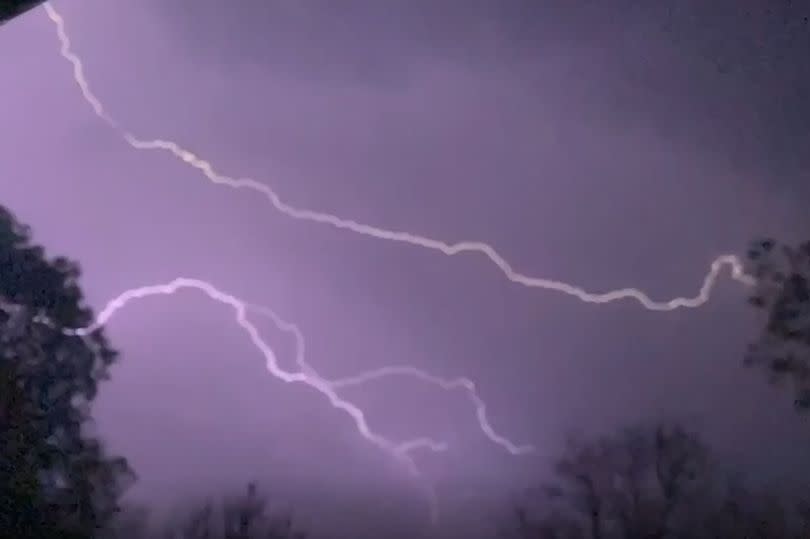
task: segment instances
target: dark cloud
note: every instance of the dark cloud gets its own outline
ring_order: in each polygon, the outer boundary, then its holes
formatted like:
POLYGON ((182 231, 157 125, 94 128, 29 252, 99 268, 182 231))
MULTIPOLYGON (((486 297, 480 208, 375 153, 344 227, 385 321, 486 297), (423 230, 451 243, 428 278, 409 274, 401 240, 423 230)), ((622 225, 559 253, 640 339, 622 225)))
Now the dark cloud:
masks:
POLYGON ((540 96, 548 83, 548 64, 565 61, 567 79, 555 84, 581 96, 577 106, 590 110, 593 121, 651 126, 663 136, 690 139, 696 147, 711 147, 749 165, 766 160, 769 171, 776 166, 785 174, 794 174, 809 163, 801 149, 810 143, 810 65, 806 51, 810 49, 810 8, 801 1, 710 2, 690 1, 672 5, 632 2, 532 2, 527 0, 426 2, 355 0, 340 2, 309 0, 298 2, 272 2, 245 0, 227 8, 219 0, 175 0, 154 5, 190 58, 220 65, 258 63, 278 74, 311 80, 314 84, 367 84, 394 89, 409 85, 426 66, 468 69, 485 76, 523 80, 540 96))
MULTIPOLYGON (((743 249, 750 237, 764 233, 795 240, 808 231, 807 30, 800 1, 767 11, 765 2, 680 2, 674 11, 654 2, 488 2, 189 0, 143 2, 59 2, 92 84, 111 112, 139 135, 173 138, 204 155, 224 172, 264 180, 292 203, 395 229, 406 229, 447 240, 488 240, 525 273, 570 281, 595 291, 636 285, 658 298, 693 294, 714 255, 743 249)), ((509 284, 480 256, 447 257, 281 218, 261 198, 215 186, 166 156, 128 149, 82 102, 46 17, 34 12, 0 31, 0 85, 2 89, 0 145, 0 200, 33 226, 38 242, 81 261, 88 298, 96 307, 125 288, 187 275, 210 279, 226 290, 275 308, 305 331, 311 363, 328 375, 341 376, 383 365, 411 363, 448 376, 466 374, 477 381, 499 432, 539 446, 542 458, 514 459, 482 437, 466 399, 415 383, 390 381, 352 392, 351 398, 369 409, 372 425, 394 438, 430 433, 453 441, 450 456, 421 456, 420 462, 439 490, 448 518, 489 517, 466 492, 486 493, 489 505, 542 468, 568 428, 604 429, 659 412, 696 418, 720 448, 753 470, 783 477, 806 456, 807 430, 791 414, 789 399, 740 366, 744 345, 755 330, 739 287, 723 279, 711 304, 697 310, 650 314, 631 302, 597 307, 564 296, 509 284), (777 448, 781 467, 768 467, 777 448)), ((99 426, 117 452, 128 455, 142 478, 133 495, 164 499, 182 490, 269 475, 274 492, 308 491, 316 501, 347 491, 400 492, 409 516, 425 516, 422 493, 316 394, 272 380, 226 310, 191 293, 134 304, 110 322, 110 334, 123 356, 98 405, 99 426)), ((290 339, 261 324, 285 365, 292 365, 290 339)))

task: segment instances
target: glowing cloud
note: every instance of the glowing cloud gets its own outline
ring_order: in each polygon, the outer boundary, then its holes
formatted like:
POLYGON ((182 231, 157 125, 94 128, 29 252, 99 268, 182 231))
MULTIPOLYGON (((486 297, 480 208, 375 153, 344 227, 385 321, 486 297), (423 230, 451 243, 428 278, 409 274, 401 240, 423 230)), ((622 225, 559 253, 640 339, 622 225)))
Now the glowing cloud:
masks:
MULTIPOLYGON (((33 317, 33 321, 50 326, 69 336, 86 337, 102 327, 130 302, 154 296, 169 296, 185 289, 193 289, 201 292, 214 301, 232 308, 238 325, 244 330, 257 350, 263 355, 267 372, 277 379, 287 383, 301 383, 315 390, 328 400, 331 406, 349 415, 361 436, 402 464, 414 478, 423 478, 411 456, 412 452, 419 450, 442 452, 447 450, 447 444, 427 437, 414 438, 397 443, 374 432, 367 423, 364 412, 360 408, 340 397, 336 392, 337 385, 322 378, 304 361, 304 341, 302 333, 295 325, 284 320, 269 308, 249 305, 240 299, 223 291, 206 281, 184 277, 179 277, 167 283, 150 285, 128 289, 109 301, 100 312, 91 325, 80 328, 59 328, 47 316, 40 314, 33 317), (261 336, 259 331, 248 318, 247 313, 251 306, 270 318, 280 330, 293 334, 297 343, 296 361, 303 367, 301 372, 292 372, 282 369, 272 348, 261 336)), ((15 316, 25 313, 19 306, 0 301, 0 309, 15 316)), ((428 488, 428 497, 431 504, 431 520, 438 518, 438 509, 432 489, 428 488)))
POLYGON ((377 239, 403 243, 439 252, 449 256, 474 252, 484 255, 511 281, 528 287, 552 290, 573 296, 586 303, 606 303, 623 299, 634 299, 647 309, 657 311, 668 311, 686 307, 694 309, 707 301, 722 269, 726 266, 731 267, 731 278, 747 285, 753 284, 753 278, 745 273, 741 262, 736 255, 721 255, 714 260, 697 294, 692 297, 680 297, 665 301, 656 301, 637 288, 624 288, 601 293, 590 293, 582 288, 569 283, 526 275, 517 271, 489 244, 473 241, 450 243, 406 232, 388 230, 321 212, 294 207, 284 202, 274 190, 265 184, 249 178, 235 178, 216 172, 210 162, 185 149, 173 141, 159 139, 143 140, 121 128, 105 110, 101 102, 92 92, 87 81, 81 60, 71 49, 69 37, 66 32, 64 20, 50 3, 45 3, 46 14, 55 23, 61 47, 60 54, 72 64, 74 78, 86 100, 97 116, 117 131, 131 147, 140 150, 157 150, 167 152, 201 172, 212 183, 238 189, 252 190, 265 196, 276 210, 291 218, 327 225, 377 239))
MULTIPOLYGON (((485 403, 480 397, 473 382, 466 378, 444 379, 410 366, 390 366, 336 380, 325 380, 306 361, 304 336, 295 325, 284 320, 269 308, 252 305, 222 291, 205 281, 181 277, 168 283, 129 289, 110 301, 91 327, 65 330, 69 334, 83 336, 104 324, 130 301, 156 295, 171 295, 183 289, 196 289, 213 300, 232 307, 237 322, 265 358, 267 370, 272 376, 287 383, 301 383, 313 388, 329 401, 330 405, 351 417, 359 433, 367 440, 405 465, 412 475, 418 476, 419 472, 411 456, 412 451, 423 449, 438 452, 446 450, 446 444, 427 438, 417 438, 397 443, 373 432, 368 425, 362 410, 339 396, 339 389, 366 383, 386 377, 403 376, 414 378, 448 391, 459 389, 467 393, 475 408, 479 426, 487 437, 515 456, 534 451, 530 445, 517 445, 495 432, 488 420, 485 403), (293 335, 296 342, 296 360, 301 372, 288 372, 280 367, 271 348, 262 338, 247 316, 249 310, 268 316, 278 328, 293 335)), ((721 255, 714 260, 695 296, 679 297, 665 301, 656 301, 637 288, 624 288, 595 294, 570 283, 526 275, 515 270, 491 245, 475 241, 447 242, 403 231, 388 230, 335 215, 289 205, 269 186, 253 179, 231 177, 216 171, 210 162, 170 140, 139 138, 120 126, 92 91, 88 83, 81 60, 72 49, 63 18, 50 3, 44 3, 45 12, 56 28, 61 54, 72 66, 73 77, 84 99, 91 107, 95 115, 112 128, 134 149, 166 152, 202 173, 210 182, 235 189, 246 189, 263 195, 277 211, 293 219, 322 224, 380 240, 396 242, 435 251, 448 256, 466 253, 476 253, 489 259, 508 280, 526 287, 550 290, 570 295, 586 303, 602 304, 624 299, 633 299, 645 308, 654 311, 669 311, 681 308, 696 308, 707 302, 721 272, 728 266, 732 279, 749 286, 755 283, 753 276, 745 274, 742 263, 736 255, 721 255)), ((433 491, 428 491, 433 519, 437 518, 437 508, 433 491)))

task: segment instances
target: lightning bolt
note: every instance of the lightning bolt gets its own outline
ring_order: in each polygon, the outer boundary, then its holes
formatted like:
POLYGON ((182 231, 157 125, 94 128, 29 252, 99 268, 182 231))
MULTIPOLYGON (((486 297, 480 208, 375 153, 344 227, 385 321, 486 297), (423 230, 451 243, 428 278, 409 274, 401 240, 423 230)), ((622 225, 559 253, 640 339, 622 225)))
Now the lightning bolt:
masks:
POLYGON ((334 388, 343 388, 366 383, 378 379, 395 376, 406 376, 415 378, 449 391, 459 388, 465 390, 476 409, 476 413, 480 428, 490 440, 501 446, 513 455, 520 455, 533 452, 535 448, 530 445, 517 445, 495 432, 488 419, 485 402, 481 399, 476 390, 475 384, 472 380, 463 377, 452 379, 447 379, 434 376, 412 366, 388 366, 366 372, 354 376, 331 380, 330 385, 334 388))
POLYGON ((552 290, 573 296, 586 303, 602 304, 624 299, 634 299, 645 308, 654 311, 669 311, 681 308, 696 308, 707 302, 720 273, 726 266, 730 267, 731 278, 748 286, 755 284, 754 278, 744 272, 743 264, 736 255, 721 255, 714 260, 697 294, 692 297, 679 297, 666 301, 656 301, 637 288, 624 288, 601 293, 591 293, 580 287, 565 282, 531 276, 518 272, 491 245, 476 241, 447 242, 407 232, 388 230, 330 214, 295 207, 287 203, 268 185, 250 178, 236 178, 224 175, 216 171, 211 163, 172 141, 159 139, 142 140, 124 129, 107 113, 102 103, 93 93, 87 81, 81 59, 72 51, 69 37, 66 32, 64 20, 48 1, 44 6, 48 16, 55 24, 60 44, 60 54, 72 65, 74 78, 83 96, 98 117, 118 132, 131 147, 140 150, 154 150, 167 152, 203 174, 212 183, 236 189, 248 189, 264 195, 276 210, 293 219, 307 221, 325 225, 381 240, 403 243, 435 251, 450 256, 466 253, 478 253, 489 259, 509 281, 528 287, 552 290))
MULTIPOLYGON (((491 245, 476 241, 447 242, 408 232, 389 230, 313 210, 295 207, 287 203, 269 186, 250 178, 235 178, 217 172, 211 163, 172 141, 160 139, 143 140, 121 127, 94 94, 87 81, 81 59, 72 51, 64 20, 49 1, 43 5, 47 15, 54 24, 60 44, 60 55, 72 65, 74 80, 96 116, 117 132, 134 149, 166 152, 202 173, 211 183, 236 189, 247 189, 265 196, 275 210, 293 219, 325 225, 377 239, 407 244, 435 251, 448 256, 469 253, 482 255, 495 265, 507 279, 522 286, 549 290, 567 294, 587 303, 601 304, 631 298, 645 308, 654 311, 669 311, 681 308, 696 308, 707 302, 721 272, 728 266, 732 279, 748 286, 755 285, 755 279, 744 272, 742 261, 735 255, 721 255, 713 261, 696 295, 689 297, 679 297, 666 301, 656 301, 638 288, 624 288, 601 293, 593 293, 569 283, 527 275, 517 271, 491 245)), ((219 290, 209 283, 193 279, 179 278, 167 284, 147 286, 126 291, 110 302, 100 314, 95 325, 90 328, 71 330, 77 335, 85 335, 105 322, 130 301, 158 294, 169 295, 186 288, 197 289, 216 301, 234 308, 237 321, 266 359, 267 371, 286 383, 303 383, 315 389, 328 399, 332 406, 350 415, 362 436, 406 465, 411 474, 418 476, 419 472, 409 453, 415 449, 445 451, 445 444, 424 438, 395 443, 370 431, 362 410, 339 397, 337 390, 391 376, 409 376, 437 386, 446 391, 461 389, 465 391, 475 407, 480 428, 489 439, 516 455, 533 451, 531 446, 514 444, 494 431, 487 418, 486 405, 478 394, 474 383, 466 378, 446 379, 435 376, 410 366, 391 366, 332 381, 324 379, 305 361, 305 340, 299 329, 267 308, 249 304, 219 290), (296 362, 301 372, 289 372, 280 368, 272 351, 247 318, 248 309, 267 316, 281 329, 293 335, 296 341, 296 362)), ((435 495, 430 491, 428 496, 435 502, 435 495)))
MULTIPOLYGON (((303 384, 315 390, 328 400, 331 406, 349 415, 361 436, 402 464, 414 478, 424 479, 411 455, 416 450, 428 450, 434 452, 445 452, 448 444, 425 437, 414 438, 397 443, 374 432, 369 426, 364 413, 360 408, 340 397, 336 390, 347 383, 333 383, 323 378, 305 361, 304 354, 305 341, 302 333, 296 325, 283 319, 274 310, 261 306, 252 305, 219 289, 207 281, 184 277, 179 277, 167 283, 150 285, 128 289, 109 301, 90 325, 79 328, 61 328, 43 313, 34 316, 33 321, 47 325, 69 336, 85 338, 101 328, 121 310, 133 301, 159 295, 166 296, 173 295, 185 289, 192 289, 201 292, 214 301, 232 308, 238 325, 244 330, 257 350, 263 355, 267 372, 283 382, 303 384), (272 348, 262 337, 255 325, 248 318, 248 310, 254 310, 271 319, 277 328, 294 336, 296 343, 296 361, 302 369, 299 373, 282 369, 272 348)), ((438 519, 438 506, 435 494, 430 486, 425 484, 430 505, 431 521, 435 523, 438 519)), ((0 309, 16 317, 25 315, 25 308, 0 300, 0 309)))
MULTIPOLYGON (((411 366, 389 366, 338 379, 333 379, 326 381, 333 389, 337 389, 364 384, 381 378, 401 376, 411 377, 436 386, 446 391, 450 391, 461 388, 466 391, 476 410, 479 427, 488 439, 497 444, 513 455, 523 455, 533 452, 535 448, 530 445, 518 445, 496 432, 488 420, 486 402, 478 395, 474 381, 463 377, 452 379, 441 378, 411 366)), ((306 360, 305 355, 305 340, 301 331, 296 325, 283 319, 274 311, 267 307, 251 304, 246 304, 249 309, 257 313, 270 318, 276 327, 289 334, 293 335, 296 345, 296 362, 302 372, 310 374, 322 380, 324 380, 306 360)))
MULTIPOLYGON (((202 292, 211 299, 234 309, 236 321, 247 333, 254 345, 264 355, 267 371, 274 377, 286 383, 302 383, 314 389, 326 397, 334 408, 344 411, 352 418, 359 433, 367 440, 403 464, 412 476, 424 480, 409 453, 419 450, 429 450, 433 452, 445 452, 448 444, 425 437, 411 439, 396 443, 373 432, 369 426, 362 410, 339 396, 338 389, 359 385, 381 378, 395 376, 409 376, 437 386, 447 391, 461 388, 467 392, 476 409, 479 426, 486 437, 514 455, 523 455, 535 451, 532 445, 518 445, 495 432, 486 415, 486 404, 477 393, 474 382, 466 378, 446 379, 435 376, 411 366, 399 366, 385 367, 351 376, 332 380, 325 379, 306 361, 305 352, 306 341, 300 328, 295 324, 284 319, 275 311, 267 307, 248 303, 219 289, 209 282, 185 277, 179 277, 166 284, 150 285, 128 289, 108 302, 91 325, 79 328, 61 328, 43 313, 36 314, 32 320, 60 331, 65 335, 86 338, 109 322, 111 318, 131 302, 157 295, 173 295, 184 289, 193 289, 202 292), (302 371, 291 372, 281 369, 273 350, 262 338, 257 329, 247 318, 247 311, 252 311, 270 319, 278 329, 293 336, 295 341, 295 361, 302 371)), ((430 485, 424 484, 430 507, 431 522, 435 523, 438 519, 438 500, 430 485)), ((0 298, 0 309, 16 317, 24 316, 26 311, 22 306, 6 302, 0 298)))
MULTIPOLYGON (((418 469, 409 455, 412 450, 427 449, 437 452, 446 450, 446 444, 426 438, 419 438, 396 444, 372 432, 367 425, 362 410, 340 398, 335 389, 361 383, 385 376, 403 375, 415 377, 446 390, 464 387, 475 406, 480 428, 489 439, 516 455, 534 451, 531 445, 518 445, 495 432, 486 415, 486 405, 476 391, 473 382, 467 379, 446 380, 412 367, 369 372, 353 377, 330 382, 321 377, 305 360, 305 340, 299 328, 266 307, 248 304, 218 290, 209 283, 190 279, 180 278, 167 285, 158 285, 128 290, 110 302, 99 316, 95 325, 88 328, 73 330, 74 335, 85 335, 104 324, 114 313, 133 299, 156 294, 172 294, 182 288, 197 288, 213 299, 230 305, 236 310, 237 321, 248 333, 253 343, 265 356, 270 374, 286 382, 301 382, 311 386, 325 395, 333 406, 350 414, 362 436, 404 463, 413 475, 418 475, 418 469), (294 336, 296 344, 296 362, 302 371, 291 373, 281 370, 271 350, 263 341, 244 314, 248 308, 271 319, 278 328, 294 336)), ((164 149, 203 172, 211 181, 237 188, 250 188, 263 192, 277 209, 292 217, 330 223, 341 228, 365 230, 368 235, 380 231, 375 228, 292 207, 286 204, 268 187, 253 180, 237 180, 216 174, 211 165, 171 142, 162 140, 142 141, 122 128, 106 111, 101 101, 95 96, 86 80, 81 60, 71 49, 70 39, 66 31, 64 20, 50 3, 45 3, 46 13, 56 26, 61 55, 72 64, 74 78, 84 98, 98 117, 121 134, 130 145, 137 149, 164 149)), ((432 520, 439 518, 435 493, 428 491, 432 520)))

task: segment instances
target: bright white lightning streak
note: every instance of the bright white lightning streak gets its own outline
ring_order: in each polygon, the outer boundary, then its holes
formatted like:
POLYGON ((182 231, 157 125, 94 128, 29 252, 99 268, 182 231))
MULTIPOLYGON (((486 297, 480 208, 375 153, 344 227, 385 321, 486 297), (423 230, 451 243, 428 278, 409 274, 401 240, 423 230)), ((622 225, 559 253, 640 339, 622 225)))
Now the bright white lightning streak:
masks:
MULTIPOLYGON (((754 278, 746 274, 739 258, 733 255, 721 255, 714 260, 697 294, 692 297, 679 297, 666 301, 656 301, 637 288, 624 288, 601 293, 590 293, 582 288, 565 282, 529 276, 517 271, 489 244, 473 241, 450 243, 406 232, 387 230, 329 214, 295 207, 285 203, 269 185, 248 178, 234 178, 216 172, 211 163, 171 141, 159 139, 142 140, 124 129, 106 112, 102 103, 92 92, 85 76, 81 60, 72 50, 63 19, 49 2, 45 4, 46 13, 55 25, 60 43, 60 54, 72 65, 74 78, 84 98, 97 116, 119 133, 130 146, 139 150, 159 150, 167 152, 199 171, 212 183, 238 189, 249 189, 263 194, 277 211, 291 218, 327 225, 374 238, 408 244, 439 252, 448 256, 474 252, 484 255, 512 282, 528 287, 552 290, 576 297, 583 302, 601 304, 623 299, 634 299, 647 309, 655 311, 669 311, 681 308, 695 308, 707 302, 721 271, 728 265, 732 279, 749 286, 756 284, 754 278)), ((436 451, 444 450, 445 446, 427 439, 418 439, 395 444, 371 432, 360 409, 339 398, 334 389, 360 384, 383 377, 401 375, 414 377, 448 390, 463 388, 475 405, 480 428, 489 438, 516 455, 533 450, 531 446, 518 446, 494 432, 487 418, 485 404, 476 391, 473 382, 465 378, 450 380, 436 377, 410 366, 386 367, 359 375, 329 382, 320 377, 306 362, 304 354, 304 339, 297 327, 282 320, 271 311, 260 309, 270 316, 279 328, 294 334, 297 346, 296 360, 302 372, 292 373, 280 369, 271 350, 246 318, 247 304, 219 291, 208 283, 187 279, 177 279, 171 283, 127 291, 110 303, 99 318, 109 317, 131 299, 156 294, 172 294, 181 288, 192 287, 203 291, 213 299, 232 306, 236 311, 238 322, 249 334, 253 342, 266 357, 268 372, 286 382, 300 382, 311 386, 327 397, 332 405, 350 414, 362 436, 406 463, 412 474, 419 474, 408 454, 413 449, 426 448, 436 451)), ((437 518, 436 494, 429 488, 432 520, 437 518)))
MULTIPOLYGON (((426 438, 420 438, 397 444, 371 431, 362 410, 340 398, 331 383, 321 377, 310 367, 307 372, 289 372, 280 367, 274 352, 261 336, 258 330, 247 318, 248 304, 236 297, 220 290, 207 281, 183 277, 179 277, 168 283, 152 285, 129 289, 109 301, 97 317, 92 325, 82 328, 66 329, 65 333, 80 336, 86 336, 99 329, 131 301, 158 295, 172 295, 184 289, 194 289, 202 292, 213 300, 231 307, 235 312, 236 321, 248 335, 254 345, 264 355, 267 371, 276 378, 287 383, 302 383, 311 387, 319 392, 329 400, 332 406, 345 412, 350 415, 362 436, 372 443, 406 464, 410 471, 418 473, 412 462, 407 456, 410 451, 417 449, 429 449, 436 452, 441 452, 447 449, 446 444, 426 438)), ((296 327, 273 314, 274 319, 278 321, 279 328, 286 332, 295 327, 296 334, 301 336, 296 327)))
MULTIPOLYGON (((404 465, 412 476, 418 478, 422 476, 410 454, 417 450, 429 450, 435 452, 447 451, 447 444, 424 437, 416 438, 396 443, 372 431, 368 424, 364 413, 360 408, 340 397, 336 392, 337 386, 318 375, 304 360, 304 338, 297 326, 284 320, 273 311, 265 307, 252 306, 234 296, 220 290, 209 282, 180 276, 168 283, 145 286, 126 290, 108 302, 91 325, 83 328, 62 329, 65 334, 85 337, 102 327, 119 311, 132 301, 158 295, 172 295, 184 289, 193 289, 202 292, 212 300, 231 307, 234 311, 237 323, 248 335, 251 341, 264 357, 267 371, 276 378, 287 383, 301 383, 313 388, 327 398, 332 406, 348 414, 363 437, 404 465), (271 318, 278 328, 295 336, 296 342, 296 360, 304 369, 300 372, 290 372, 281 368, 274 352, 247 317, 248 309, 254 309, 271 318)), ((427 489, 428 500, 430 504, 431 521, 435 523, 438 518, 438 507, 435 494, 429 485, 424 485, 427 489)), ((48 319, 37 315, 36 321, 53 325, 48 319)), ((9 312, 9 306, 0 305, 9 312)))
POLYGON ((465 390, 476 408, 476 413, 480 427, 489 439, 503 447, 513 455, 519 455, 533 452, 535 448, 530 445, 517 445, 495 432, 488 420, 485 402, 477 394, 474 382, 467 378, 446 379, 431 375, 421 370, 411 366, 387 366, 353 376, 329 381, 332 388, 342 388, 366 383, 381 378, 395 376, 409 376, 440 387, 448 391, 460 388, 465 390))
MULTIPOLYGON (((91 325, 80 328, 60 328, 45 314, 36 314, 32 320, 60 331, 65 335, 85 338, 103 326, 119 311, 132 301, 156 295, 172 295, 183 289, 194 289, 202 292, 215 301, 232 307, 235 311, 237 323, 247 332, 256 348, 265 356, 267 372, 286 383, 303 383, 315 389, 328 398, 332 406, 349 414, 363 437, 404 464, 413 477, 422 477, 410 456, 411 452, 422 449, 438 452, 447 451, 447 444, 424 437, 411 439, 396 443, 372 432, 361 409, 339 397, 336 392, 337 388, 362 383, 357 376, 336 381, 329 381, 320 376, 305 360, 305 338, 297 325, 284 319, 270 308, 245 302, 220 290, 210 283, 202 280, 180 277, 168 283, 128 289, 109 301, 91 325), (281 370, 271 347, 262 339, 257 329, 247 318, 248 309, 269 318, 278 329, 293 336, 295 341, 295 359, 302 372, 296 373, 281 370)), ((413 375, 438 384, 446 389, 452 389, 454 384, 414 369, 400 372, 398 368, 395 372, 382 374, 406 374, 413 375)), ((429 484, 424 484, 429 505, 431 522, 436 523, 438 519, 438 500, 435 492, 429 484)), ((13 317, 23 315, 25 311, 22 306, 0 299, 0 309, 13 317)), ((488 423, 483 423, 482 430, 496 442, 508 448, 522 449, 494 433, 488 423)), ((359 376, 371 379, 381 376, 375 371, 359 376)), ((471 387, 472 382, 460 378, 459 383, 471 387)), ((480 408, 485 405, 475 394, 474 399, 480 408)), ((525 445, 527 453, 532 449, 525 445)))
MULTIPOLYGON (((457 389, 464 389, 475 406, 479 427, 486 437, 506 450, 513 455, 521 455, 533 452, 535 447, 528 445, 518 445, 503 436, 498 434, 491 425, 487 416, 486 403, 481 399, 476 390, 475 383, 467 378, 444 379, 411 366, 389 366, 361 373, 357 375, 325 381, 334 389, 338 389, 362 384, 385 377, 402 376, 412 377, 437 386, 446 391, 457 389)), ((302 372, 311 374, 320 379, 324 379, 307 362, 305 356, 305 341, 302 333, 296 325, 283 319, 273 310, 263 306, 248 304, 249 309, 270 318, 276 327, 292 335, 296 343, 296 361, 302 372)))
POLYGON ((623 299, 634 299, 649 310, 660 311, 699 307, 708 301, 719 274, 725 266, 731 267, 731 278, 746 285, 753 285, 755 281, 752 276, 745 274, 742 263, 736 255, 721 255, 714 260, 697 294, 692 297, 680 297, 667 301, 656 301, 637 288, 626 288, 600 293, 590 293, 580 287, 560 281, 528 276, 517 271, 489 244, 473 241, 450 243, 406 232, 388 230, 312 210, 297 208, 286 203, 268 185, 249 178, 235 178, 223 175, 215 171, 211 163, 171 141, 158 139, 142 140, 120 127, 117 123, 105 110, 102 103, 92 92, 86 78, 81 60, 72 50, 63 19, 49 1, 44 5, 48 17, 54 22, 61 46, 60 53, 72 65, 74 78, 83 96, 97 116, 119 132, 131 147, 141 150, 160 150, 168 152, 204 174, 213 183, 237 189, 249 189, 263 194, 277 211, 291 218, 323 224, 379 239, 404 243, 440 252, 449 256, 470 252, 476 252, 485 256, 511 281, 528 287, 552 290, 573 296, 584 302, 601 304, 623 299))
MULTIPOLYGON (((511 281, 529 287, 553 290, 567 294, 589 303, 606 303, 622 299, 634 299, 647 309, 655 311, 669 311, 684 307, 695 308, 707 302, 720 273, 728 265, 733 279, 747 285, 754 285, 754 278, 744 273, 741 261, 735 255, 721 255, 714 260, 697 294, 692 297, 680 297, 667 301, 656 301, 637 288, 625 288, 602 293, 591 293, 581 288, 565 282, 529 276, 516 271, 490 244, 472 241, 450 243, 406 232, 387 230, 329 214, 294 207, 286 203, 267 185, 249 178, 236 178, 223 175, 215 171, 212 164, 174 142, 160 139, 142 140, 124 129, 107 113, 102 103, 93 93, 87 81, 81 60, 72 50, 63 19, 50 3, 45 3, 46 14, 55 24, 60 44, 60 54, 72 65, 74 78, 84 98, 97 116, 118 132, 131 147, 141 150, 159 150, 167 152, 204 174, 210 182, 236 189, 246 189, 256 191, 264 195, 275 209, 288 217, 327 225, 378 239, 404 243, 440 252, 449 256, 469 252, 476 252, 485 256, 511 281)), ((460 387, 465 388, 476 406, 479 422, 486 435, 515 454, 529 451, 529 446, 517 446, 494 433, 486 418, 486 407, 475 391, 472 382, 466 379, 446 380, 428 374, 411 367, 388 367, 336 381, 337 388, 359 384, 386 376, 403 375, 415 377, 449 390, 460 387)), ((303 338, 293 325, 292 330, 300 347, 297 356, 297 361, 303 372, 315 373, 306 363, 303 354, 303 338)))
MULTIPOLYGON (((470 249, 461 244, 452 246, 433 240, 403 233, 390 232, 328 215, 295 208, 284 203, 269 187, 254 180, 229 178, 215 173, 210 164, 172 142, 160 140, 143 141, 121 128, 115 120, 107 113, 103 105, 90 88, 85 76, 81 60, 71 49, 70 40, 65 29, 64 20, 50 3, 44 3, 46 13, 56 26, 61 55, 72 64, 74 78, 83 96, 98 117, 121 134, 134 149, 160 149, 168 151, 185 162, 203 172, 212 182, 236 188, 248 188, 264 193, 276 209, 293 218, 314 221, 380 238, 406 242, 444 251, 450 254, 470 249)), ((344 409, 352 415, 362 435, 387 451, 392 452, 401 459, 405 458, 412 473, 417 473, 415 466, 407 456, 410 451, 421 448, 442 451, 446 448, 444 444, 427 439, 413 439, 394 446, 388 441, 372 434, 366 424, 361 410, 340 399, 334 391, 339 385, 324 381, 306 361, 304 351, 305 343, 302 333, 295 325, 285 321, 270 309, 240 302, 241 308, 237 312, 241 324, 248 321, 244 317, 244 309, 249 308, 270 317, 277 327, 294 335, 296 342, 296 362, 302 370, 299 374, 286 373, 283 381, 301 381, 319 389, 328 388, 329 392, 325 393, 334 406, 344 409)), ((523 454, 533 450, 532 446, 515 444, 495 432, 488 421, 485 404, 469 380, 448 381, 413 368, 405 370, 396 368, 381 375, 404 375, 414 376, 448 390, 464 386, 476 407, 480 427, 487 437, 514 454, 523 454)), ((199 287, 214 299, 221 300, 211 294, 216 291, 210 284, 188 280, 178 280, 189 286, 199 287)), ((115 307, 122 298, 130 298, 129 294, 156 289, 154 286, 126 292, 109 304, 108 308, 115 307)), ((268 357, 268 370, 276 377, 281 371, 273 360, 271 369, 268 357)), ((378 370, 360 376, 369 380, 380 377, 378 370)), ((340 381, 341 386, 360 383, 356 378, 340 381)), ((492 250, 496 264, 505 265, 505 261, 492 250)), ((251 332, 251 340, 267 355, 266 351, 256 342, 257 335, 251 332)), ((435 501, 435 494, 429 493, 431 501, 435 501)), ((103 320, 106 310, 100 315, 99 320, 103 320)), ((173 293, 167 291, 155 293, 173 293)))
POLYGON ((306 350, 305 352, 306 343, 303 334, 297 325, 282 318, 273 310, 264 306, 253 304, 246 304, 248 309, 271 319, 274 325, 282 331, 287 333, 293 336, 295 343, 295 360, 302 372, 309 373, 320 378, 316 371, 310 366, 306 360, 306 350))

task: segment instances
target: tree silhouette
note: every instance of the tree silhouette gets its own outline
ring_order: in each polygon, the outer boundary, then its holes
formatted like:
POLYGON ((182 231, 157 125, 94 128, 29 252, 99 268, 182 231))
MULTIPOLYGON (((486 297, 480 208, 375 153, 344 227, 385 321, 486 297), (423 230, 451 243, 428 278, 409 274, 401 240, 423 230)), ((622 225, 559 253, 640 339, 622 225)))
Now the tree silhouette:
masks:
POLYGON ((757 341, 751 344, 745 358, 745 365, 762 368, 767 372, 772 383, 791 385, 795 393, 795 405, 799 411, 810 411, 810 240, 794 248, 768 239, 754 243, 749 250, 747 259, 752 273, 757 280, 757 284, 749 300, 752 305, 766 313, 767 319, 763 332, 757 341))
POLYGON ((89 326, 93 321, 93 313, 83 303, 83 296, 78 284, 80 272, 77 264, 63 257, 47 259, 42 247, 31 242, 30 229, 20 224, 7 209, 0 207, 0 533, 16 538, 39 537, 90 537, 116 513, 118 497, 133 477, 125 459, 107 457, 100 441, 87 435, 83 429, 90 419, 89 407, 97 393, 99 383, 108 377, 108 369, 117 357, 100 328, 85 336, 67 335, 64 329, 89 326))
POLYGON ((45 0, 0 0, 0 25, 1 25, 18 16, 45 2, 45 0))
POLYGON ((268 499, 260 494, 255 483, 249 483, 245 494, 224 500, 217 512, 212 503, 208 501, 195 507, 179 524, 168 526, 164 534, 165 539, 305 539, 308 535, 294 529, 291 514, 271 515, 268 510, 268 499))
POLYGON ((541 488, 539 513, 533 514, 526 503, 517 507, 509 528, 502 536, 518 539, 706 539, 712 538, 745 539, 797 539, 805 536, 810 520, 804 506, 794 499, 790 503, 771 493, 752 493, 713 464, 709 450, 697 436, 676 425, 660 425, 653 427, 634 427, 613 435, 585 441, 570 440, 566 453, 555 462, 556 482, 541 488))

